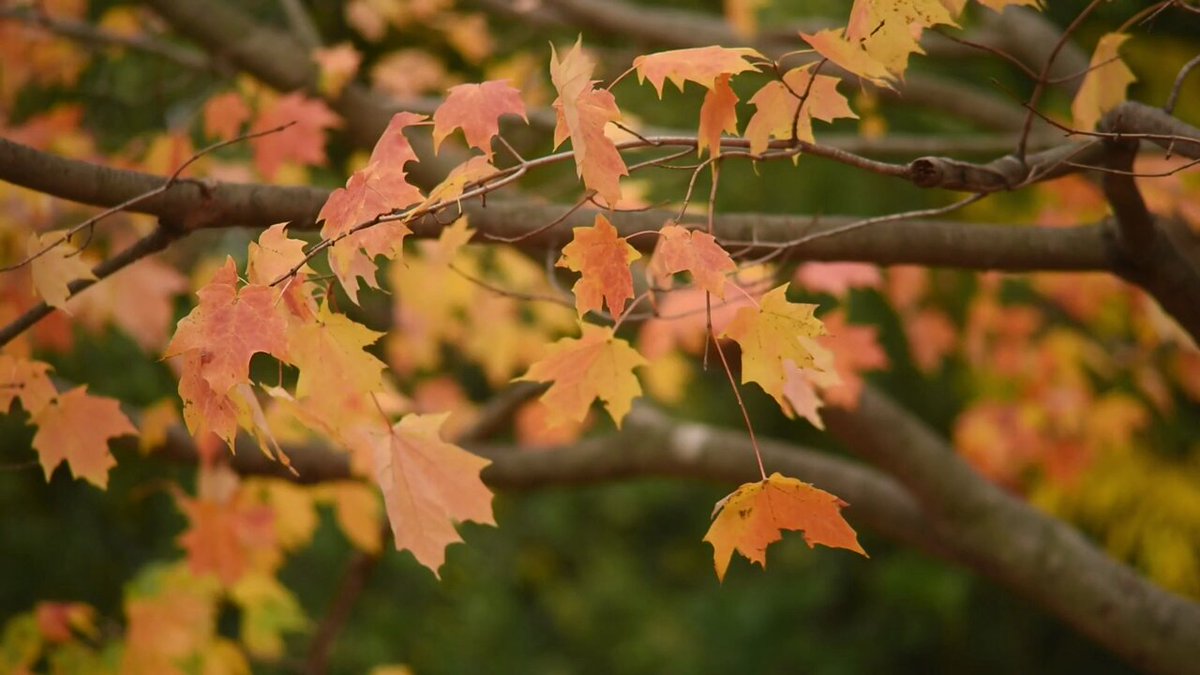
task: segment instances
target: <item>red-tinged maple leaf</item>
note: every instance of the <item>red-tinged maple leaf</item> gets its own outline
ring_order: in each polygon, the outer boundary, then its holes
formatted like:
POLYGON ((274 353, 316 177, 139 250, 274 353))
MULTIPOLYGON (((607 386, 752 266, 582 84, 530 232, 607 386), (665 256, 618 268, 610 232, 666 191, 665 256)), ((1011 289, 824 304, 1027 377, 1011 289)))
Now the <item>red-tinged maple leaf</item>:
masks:
POLYGON ((800 368, 814 368, 814 358, 800 338, 825 334, 822 324, 814 315, 816 305, 789 302, 786 298, 786 284, 765 293, 757 307, 742 307, 722 335, 737 341, 742 350, 742 384, 756 382, 784 408, 783 389, 786 383, 785 362, 790 361, 800 368))
POLYGON ((1089 69, 1072 103, 1072 112, 1075 128, 1081 131, 1092 131, 1105 113, 1125 101, 1127 86, 1136 81, 1136 77, 1121 59, 1118 52, 1120 46, 1131 36, 1123 33, 1109 33, 1100 38, 1089 64, 1089 69))
POLYGON ((13 399, 19 399, 25 411, 33 415, 41 410, 57 396, 57 392, 48 374, 51 368, 48 364, 18 357, 0 352, 0 414, 7 414, 10 410, 13 399))
POLYGON ((816 380, 823 393, 824 400, 831 405, 852 409, 856 408, 864 386, 862 371, 886 369, 889 364, 888 358, 878 341, 878 329, 874 326, 849 325, 843 312, 839 310, 825 315, 822 320, 828 335, 816 339, 825 349, 829 350, 831 357, 826 364, 819 361, 815 364, 821 372, 816 380), (835 381, 826 382, 820 378, 827 373, 832 373, 835 381))
MULTIPOLYGON (((422 202, 423 196, 417 188, 408 183, 405 164, 418 158, 402 130, 424 120, 425 116, 404 112, 395 114, 374 148, 367 166, 351 175, 345 187, 333 191, 317 217, 324 222, 321 232, 322 238, 331 239, 344 235, 357 225, 369 222, 377 217, 422 202)), ((401 254, 403 238, 412 232, 403 222, 391 221, 377 224, 336 242, 329 255, 330 265, 352 301, 357 303, 358 279, 364 279, 370 286, 378 288, 373 258, 381 254, 393 259, 401 254)))
POLYGON ((700 120, 697 141, 698 154, 702 154, 705 149, 709 148, 712 155, 717 156, 721 154, 721 138, 723 131, 734 135, 738 133, 736 107, 739 100, 729 84, 730 75, 722 75, 716 78, 714 85, 706 94, 700 112, 700 120))
POLYGON ((498 119, 505 114, 512 114, 528 120, 520 92, 504 79, 476 84, 464 84, 451 87, 443 103, 438 107, 433 116, 434 123, 433 136, 435 153, 446 137, 456 129, 461 128, 469 146, 482 150, 489 159, 493 156, 491 141, 499 132, 498 119))
POLYGON ((454 522, 471 521, 495 526, 491 503, 492 494, 480 479, 480 472, 491 462, 441 439, 439 431, 448 414, 426 415, 409 414, 391 427, 388 433, 373 440, 376 478, 382 491, 397 550, 411 550, 418 562, 433 571, 436 577, 445 559, 445 547, 462 539, 453 526, 454 522))
POLYGON ((61 309, 66 309, 67 300, 70 296, 69 283, 79 279, 96 279, 91 267, 73 245, 61 241, 64 232, 56 231, 42 234, 31 233, 27 243, 26 252, 28 256, 37 256, 30 264, 33 286, 38 295, 49 305, 61 309))
POLYGON ((198 291, 199 303, 178 325, 175 334, 164 353, 165 359, 192 351, 198 352, 201 358, 191 362, 215 393, 222 396, 238 383, 249 383, 249 361, 255 353, 267 353, 281 360, 287 360, 286 323, 275 302, 278 292, 269 287, 254 284, 237 289, 237 272, 232 258, 227 258, 224 266, 218 270, 209 283, 198 291))
POLYGON ((339 126, 340 118, 321 101, 307 98, 299 93, 293 92, 280 97, 267 106, 259 115, 252 129, 256 131, 264 131, 292 123, 285 129, 253 140, 255 151, 255 166, 265 179, 272 180, 284 163, 292 161, 314 166, 325 164, 325 129, 339 126))
POLYGON ((327 97, 336 98, 342 90, 354 77, 357 72, 362 59, 362 53, 355 49, 351 43, 344 42, 327 48, 318 48, 313 51, 313 58, 319 68, 318 90, 327 97))
POLYGON ((251 111, 240 92, 226 92, 209 98, 204 105, 203 116, 204 131, 206 136, 223 140, 229 140, 238 136, 241 131, 243 124, 251 117, 251 111))
POLYGON ((609 205, 617 204, 621 197, 619 178, 629 174, 623 159, 612 140, 605 135, 604 127, 608 122, 621 120, 621 115, 612 94, 606 90, 595 89, 592 77, 594 62, 582 53, 580 40, 560 61, 552 45, 551 80, 559 94, 553 105, 556 111, 555 148, 569 137, 572 141, 577 172, 587 188, 594 190, 609 205))
POLYGON ((903 324, 914 363, 922 372, 931 373, 939 367, 946 356, 952 353, 958 347, 958 332, 950 318, 941 310, 926 308, 916 311, 904 319, 903 324))
POLYGON ((621 314, 626 304, 633 296, 632 276, 629 265, 641 255, 619 235, 614 226, 601 214, 597 214, 593 227, 574 228, 572 241, 562 249, 562 254, 556 266, 565 267, 582 275, 573 288, 576 298, 576 306, 579 317, 590 311, 600 311, 605 303, 613 317, 621 314))
POLYGON ((636 367, 646 365, 646 360, 624 340, 615 337, 611 328, 582 323, 580 339, 563 338, 548 347, 546 355, 532 365, 524 375, 517 379, 553 383, 540 399, 549 409, 551 427, 567 421, 583 422, 593 401, 601 399, 618 427, 631 408, 632 400, 641 394, 641 388, 632 370, 636 367))
POLYGON ((716 86, 717 79, 722 76, 730 76, 747 71, 757 71, 757 67, 748 60, 752 58, 763 58, 759 52, 750 48, 729 48, 717 46, 702 47, 667 51, 638 56, 632 61, 640 82, 650 81, 661 99, 665 82, 669 80, 682 91, 686 81, 692 81, 711 90, 716 86))
POLYGON ((751 152, 758 154, 766 150, 770 137, 787 140, 794 138, 800 141, 813 143, 812 118, 830 122, 838 118, 857 118, 844 97, 836 89, 839 79, 830 76, 818 75, 814 79, 811 74, 812 64, 789 70, 783 77, 783 82, 775 81, 768 82, 750 99, 750 103, 756 106, 756 112, 747 124, 744 135, 751 143, 751 152), (807 96, 801 101, 796 94, 803 95, 807 91, 807 96))
POLYGON ((753 562, 765 567, 767 546, 781 539, 782 530, 801 530, 810 548, 818 544, 830 547, 842 548, 867 555, 858 542, 856 534, 842 516, 841 509, 848 505, 836 496, 793 478, 774 473, 765 480, 744 484, 716 504, 712 525, 703 539, 713 545, 715 570, 719 580, 723 581, 734 550, 753 562))
POLYGON ((813 292, 825 292, 835 296, 843 296, 852 288, 879 288, 882 284, 882 276, 878 267, 869 263, 846 262, 810 262, 799 265, 792 280, 813 292))
POLYGON ((74 477, 85 479, 102 489, 106 489, 109 469, 117 464, 108 450, 108 442, 111 438, 138 433, 131 422, 120 410, 119 403, 114 399, 88 394, 86 384, 60 395, 37 411, 31 419, 38 429, 32 444, 37 452, 47 480, 61 462, 66 461, 74 477))
POLYGON ((657 276, 664 276, 686 271, 692 274, 696 284, 719 298, 724 298, 726 275, 736 270, 736 265, 728 253, 718 244, 713 236, 704 232, 689 230, 673 223, 661 228, 658 241, 649 265, 650 272, 657 276))
POLYGON ((186 552, 190 571, 197 576, 212 574, 227 588, 238 582, 251 568, 255 556, 276 546, 275 516, 270 508, 240 499, 239 481, 236 474, 222 464, 215 467, 202 467, 199 479, 198 495, 195 499, 178 492, 176 496, 180 508, 188 520, 188 527, 179 537, 179 544, 186 552))

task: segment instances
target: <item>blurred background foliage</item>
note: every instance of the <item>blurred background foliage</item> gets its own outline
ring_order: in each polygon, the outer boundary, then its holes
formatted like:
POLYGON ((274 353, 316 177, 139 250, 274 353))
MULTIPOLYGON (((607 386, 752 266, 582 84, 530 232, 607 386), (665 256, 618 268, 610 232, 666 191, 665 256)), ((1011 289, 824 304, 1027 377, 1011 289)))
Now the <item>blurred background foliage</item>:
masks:
MULTIPOLYGON (((450 548, 440 583, 406 553, 387 553, 379 563, 332 655, 334 672, 361 673, 380 663, 405 663, 416 673, 756 673, 1061 672, 1122 673, 1126 668, 1035 608, 972 573, 924 557, 861 531, 869 560, 826 549, 809 550, 796 535, 771 548, 767 570, 752 569, 739 558, 723 586, 715 582, 709 546, 702 543, 709 508, 729 487, 659 480, 498 496, 496 528, 465 526, 466 544, 450 548)), ((0 472, 0 624, 45 600, 84 601, 96 607, 105 631, 121 616, 124 589, 149 563, 180 558, 175 541, 185 523, 166 487, 174 481, 190 487, 193 470, 137 456, 132 442, 118 443, 118 463, 106 494, 59 471, 47 485, 33 461, 29 428, 15 415, 0 418, 0 442, 8 468, 0 472)), ((1180 395, 1174 415, 1153 417, 1154 438, 1103 462, 1069 492, 1042 483, 1029 486, 1040 504, 1073 520, 1116 553, 1152 572, 1160 581, 1194 595, 1200 501, 1197 449, 1198 403, 1180 395), (1135 542, 1153 536, 1167 543, 1146 549, 1135 542), (1160 551, 1166 561, 1146 561, 1146 552, 1160 551)), ((8 118, 11 125, 62 104, 80 104, 84 123, 105 151, 126 153, 148 146, 164 131, 193 129, 203 101, 229 84, 217 75, 184 70, 142 53, 99 51, 86 62, 77 85, 26 87, 8 118)), ((338 3, 311 3, 322 34, 348 40, 362 53, 364 73, 400 48, 425 54, 445 71, 422 94, 435 94, 448 84, 512 73, 527 76, 526 100, 548 104, 547 43, 570 45, 577 32, 490 19, 491 53, 474 56, 421 22, 389 30, 377 43, 360 38, 348 25, 338 3)), ((947 203, 943 194, 898 188, 891 180, 811 157, 798 164, 727 165, 717 206, 723 212, 880 214, 947 203)), ((876 326, 893 368, 870 378, 949 437, 975 385, 968 363, 954 355, 930 373, 914 367, 901 323, 880 292, 865 289, 842 300, 854 322, 876 326)), ((63 380, 91 383, 91 390, 143 406, 175 392, 167 367, 146 358, 132 341, 112 330, 103 336, 79 332, 72 352, 43 354, 63 380)), ((353 552, 324 510, 313 541, 287 562, 280 575, 312 622, 325 615, 353 552)), ((1194 55, 1200 42, 1188 29, 1163 20, 1150 27, 1154 40, 1133 39, 1125 52, 1139 79, 1129 96, 1155 105, 1164 99, 1179 63, 1194 55)), ((650 126, 690 129, 700 100, 694 88, 658 102, 652 89, 628 78, 615 91, 623 109, 650 126)), ((697 371, 676 413, 736 428, 741 420, 723 379, 697 371)), ((942 62, 917 57, 916 66, 1025 96, 1031 84, 992 57, 942 62)), ((762 434, 830 448, 830 441, 806 423, 785 419, 768 397, 749 387, 746 397, 762 434)), ((965 130, 928 111, 880 104, 876 124, 887 131, 944 134, 965 130)), ((974 275, 939 271, 934 278, 936 301, 961 326, 977 286, 974 275)), ((763 26, 821 14, 841 21, 847 2, 782 0, 762 8, 763 26)), ((996 198, 969 215, 979 220, 1031 222, 1043 204, 1025 192, 996 198)), ((584 43, 604 56, 597 78, 615 78, 642 46, 583 29, 584 43)), ((1142 6, 1138 1, 1107 2, 1079 31, 1084 48, 1142 6)), ((328 165, 292 179, 340 185, 355 150, 334 135, 328 165)), ((535 177, 527 186, 549 198, 572 199, 576 186, 570 166, 535 177)), ((659 171, 644 187, 647 201, 679 200, 688 174, 659 171)), ((285 659, 255 663, 255 672, 293 672, 312 630, 290 633, 285 659)), ((240 4, 265 20, 283 23, 279 2, 252 0, 240 4)), ((652 3, 720 14, 717 0, 662 0, 652 3)), ((1050 2, 1049 15, 1065 26, 1085 2, 1050 2)), ((204 243, 241 251, 252 233, 228 233, 204 243)), ((1185 119, 1200 109, 1200 87, 1189 87, 1179 109, 1185 119)), ((87 13, 96 22, 124 4, 93 0, 87 13)), ((485 389, 478 371, 451 363, 476 391, 485 389)), ((1015 276, 1004 281, 1011 297, 1029 293, 1027 281, 1015 276)), ((223 613, 221 631, 236 636, 239 615, 223 613)), ((548 152, 549 136, 535 140, 531 152, 548 152)), ((1064 114, 1069 100, 1051 98, 1048 105, 1064 114)), ((479 9, 465 0, 455 10, 469 15, 479 9)), ((246 150, 232 147, 223 157, 244 159, 246 150)), ((856 124, 841 124, 823 130, 854 132, 856 124)), ((803 298, 831 305, 834 298, 817 294, 803 298)))

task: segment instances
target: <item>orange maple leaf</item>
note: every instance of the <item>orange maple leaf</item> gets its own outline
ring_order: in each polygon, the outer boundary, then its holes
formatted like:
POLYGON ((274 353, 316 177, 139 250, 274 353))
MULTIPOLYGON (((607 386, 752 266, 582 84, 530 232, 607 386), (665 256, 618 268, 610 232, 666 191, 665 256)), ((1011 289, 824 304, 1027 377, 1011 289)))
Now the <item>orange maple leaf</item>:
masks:
POLYGON ((240 92, 226 92, 212 97, 205 103, 203 111, 203 125, 205 134, 210 137, 224 140, 228 140, 238 136, 243 124, 251 117, 251 111, 240 92))
POLYGON ((293 92, 282 96, 275 100, 262 111, 252 129, 256 131, 264 131, 290 124, 286 129, 257 138, 253 141, 255 150, 255 166, 265 179, 272 180, 284 163, 292 161, 315 166, 325 164, 325 130, 340 125, 340 118, 321 101, 307 98, 299 93, 293 92))
POLYGON ((783 407, 788 408, 782 392, 786 382, 785 362, 790 361, 800 368, 814 368, 814 356, 800 338, 825 334, 824 327, 814 315, 816 305, 789 302, 786 298, 786 284, 765 293, 757 307, 742 307, 722 335, 738 342, 742 350, 742 383, 756 382, 783 407))
POLYGON ((198 497, 192 498, 177 491, 176 498, 188 521, 188 527, 179 537, 179 543, 186 551, 190 571, 196 575, 214 574, 224 587, 231 587, 249 571, 256 555, 275 548, 277 540, 274 512, 268 507, 241 499, 239 479, 225 464, 214 467, 202 466, 198 480, 198 497))
POLYGON ((89 395, 85 384, 56 397, 33 415, 32 422, 39 427, 32 444, 37 452, 47 480, 58 465, 65 460, 74 476, 85 479, 102 489, 106 489, 109 469, 117 464, 108 450, 108 439, 125 435, 135 435, 137 431, 129 420, 120 410, 118 401, 111 398, 89 395))
POLYGON ((528 120, 520 92, 504 79, 476 84, 462 84, 450 88, 444 101, 433 114, 433 137, 435 153, 445 138, 457 128, 462 128, 469 146, 482 150, 489 159, 493 156, 491 141, 499 132, 498 118, 505 114, 514 114, 528 120))
POLYGON ((628 174, 628 170, 613 141, 604 134, 605 123, 621 120, 621 114, 611 92, 593 87, 595 83, 591 78, 595 63, 582 53, 580 40, 574 46, 560 61, 553 47, 550 68, 552 81, 559 95, 553 104, 556 113, 555 148, 569 137, 572 141, 577 172, 587 188, 594 190, 610 206, 617 204, 621 197, 619 178, 628 174))
POLYGON ((747 60, 753 57, 763 58, 759 52, 750 48, 729 48, 717 46, 702 47, 667 51, 638 56, 633 60, 640 82, 648 80, 652 83, 661 99, 665 82, 669 80, 682 91, 686 81, 691 81, 712 90, 721 75, 731 76, 746 71, 757 71, 757 67, 747 60))
POLYGON ((601 214, 597 214, 593 227, 573 228, 573 240, 562 249, 562 254, 556 265, 581 273, 581 277, 574 286, 577 312, 581 317, 590 310, 600 311, 605 303, 613 316, 619 315, 633 296, 632 276, 629 264, 642 256, 624 239, 617 235, 617 231, 608 219, 601 214))
POLYGON ((714 157, 721 154, 721 138, 722 132, 738 134, 736 107, 739 100, 729 83, 731 75, 722 75, 716 78, 714 86, 706 93, 701 109, 697 143, 698 154, 703 153, 705 148, 711 148, 710 152, 714 157))
POLYGON ((164 353, 164 359, 194 351, 201 357, 188 364, 199 369, 201 376, 217 395, 225 395, 236 383, 249 383, 249 362, 254 353, 264 352, 286 361, 287 351, 284 319, 277 310, 275 302, 278 290, 260 285, 248 285, 238 290, 236 269, 232 258, 227 258, 226 263, 198 293, 200 303, 178 323, 175 334, 164 353))
POLYGON ((492 494, 480 479, 480 472, 491 462, 441 439, 439 430, 449 414, 430 415, 409 414, 391 427, 387 435, 377 435, 371 440, 377 480, 383 494, 397 549, 411 551, 419 562, 433 571, 436 577, 444 561, 446 546, 462 540, 452 524, 456 521, 471 521, 495 526, 491 503, 492 494))
POLYGON ((812 118, 828 122, 838 118, 857 118, 844 97, 836 89, 839 79, 830 76, 818 75, 814 79, 811 74, 812 64, 788 70, 781 81, 771 81, 766 84, 750 99, 750 103, 756 106, 756 112, 747 124, 744 135, 750 141, 752 153, 760 153, 767 149, 770 137, 787 140, 792 138, 809 143, 814 142, 812 127, 812 118), (808 93, 802 102, 796 95, 808 93))
POLYGON ((713 522, 704 539, 714 547, 714 563, 717 576, 722 582, 735 549, 752 562, 757 562, 765 568, 767 546, 781 539, 781 530, 803 530, 806 542, 812 547, 818 544, 846 549, 867 555, 858 542, 856 534, 839 512, 847 504, 836 496, 793 478, 774 473, 765 480, 744 484, 716 504, 713 522))
POLYGON ((526 374, 516 379, 549 382, 553 384, 540 399, 548 408, 550 426, 558 426, 566 421, 583 422, 594 399, 601 399, 618 427, 630 409, 633 399, 641 394, 641 388, 632 369, 647 364, 646 360, 624 340, 615 337, 611 328, 582 323, 580 339, 563 338, 548 347, 548 353, 540 360, 531 365, 526 374))
MULTIPOLYGON (((394 115, 373 150, 368 165, 351 175, 345 187, 334 190, 318 215, 318 220, 325 220, 321 232, 322 238, 333 239, 343 235, 358 225, 369 222, 379 216, 419 203, 423 198, 420 190, 408 183, 405 164, 418 158, 402 130, 424 120, 424 116, 401 111, 394 115)), ((330 265, 352 301, 357 303, 358 277, 377 288, 373 258, 381 254, 393 258, 401 255, 403 238, 412 231, 403 223, 394 221, 374 225, 336 242, 329 254, 330 265)))
POLYGON ((704 232, 689 230, 676 224, 669 224, 660 229, 658 241, 649 265, 650 272, 658 277, 685 271, 691 273, 696 283, 701 287, 720 298, 724 298, 726 275, 734 271, 736 266, 729 254, 718 244, 713 236, 704 232))

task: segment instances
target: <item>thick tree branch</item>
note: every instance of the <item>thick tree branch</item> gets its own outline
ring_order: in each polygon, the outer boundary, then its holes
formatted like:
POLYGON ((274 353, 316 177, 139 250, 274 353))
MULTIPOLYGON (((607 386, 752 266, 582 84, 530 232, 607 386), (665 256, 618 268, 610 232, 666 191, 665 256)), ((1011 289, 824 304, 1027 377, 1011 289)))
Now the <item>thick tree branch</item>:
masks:
MULTIPOLYGON (((536 452, 505 446, 463 443, 469 449, 492 460, 492 464, 484 470, 483 479, 491 487, 504 490, 527 490, 652 477, 690 478, 735 484, 758 479, 758 473, 745 434, 694 423, 680 422, 650 408, 640 405, 629 415, 619 432, 585 440, 569 447, 536 452)), ((954 556, 927 534, 927 529, 915 502, 891 479, 870 468, 825 453, 777 441, 762 441, 763 458, 768 468, 809 481, 848 501, 847 517, 901 543, 950 559, 954 556)), ((291 474, 248 443, 229 458, 233 468, 244 475, 266 475, 310 484, 352 478, 347 454, 320 445, 286 448, 297 475, 291 474)), ((176 429, 157 453, 174 460, 196 462, 195 445, 183 429, 176 429)))
POLYGON ((1138 668, 1157 673, 1193 673, 1200 660, 1200 606, 1161 589, 1100 552, 1077 531, 1059 521, 1047 517, 993 485, 966 465, 934 431, 877 391, 867 389, 856 411, 835 409, 824 412, 830 431, 853 449, 905 485, 922 505, 930 528, 972 562, 974 566, 1047 609, 1138 668))
MULTIPOLYGON (((863 228, 827 237, 819 236, 857 221, 849 216, 773 216, 758 214, 717 214, 714 231, 723 241, 738 242, 737 251, 750 256, 778 252, 778 244, 816 235, 817 239, 788 248, 786 254, 817 260, 854 260, 885 265, 904 264, 1011 271, 1046 270, 1111 270, 1111 248, 1101 227, 1055 228, 1022 228, 932 220, 910 220, 863 228)), ((311 227, 329 192, 318 188, 219 183, 202 186, 194 182, 182 182, 160 195, 137 204, 133 210, 180 223, 188 230, 215 227, 244 226, 263 228, 278 222, 289 222, 299 229, 311 227)), ((0 179, 51 195, 98 206, 111 206, 161 186, 166 178, 138 172, 111 168, 59 157, 0 139, 0 179)), ((569 207, 522 200, 491 200, 486 206, 474 201, 462 205, 481 238, 525 236, 564 214, 569 207)), ((581 209, 546 231, 524 239, 520 245, 530 248, 560 247, 570 239, 572 228, 592 223, 595 211, 581 209)), ((674 212, 652 211, 612 213, 612 221, 625 234, 661 227, 674 212)), ((432 217, 412 224, 417 236, 438 236, 442 227, 432 217)), ((633 242, 648 250, 654 242, 642 236, 633 242)))

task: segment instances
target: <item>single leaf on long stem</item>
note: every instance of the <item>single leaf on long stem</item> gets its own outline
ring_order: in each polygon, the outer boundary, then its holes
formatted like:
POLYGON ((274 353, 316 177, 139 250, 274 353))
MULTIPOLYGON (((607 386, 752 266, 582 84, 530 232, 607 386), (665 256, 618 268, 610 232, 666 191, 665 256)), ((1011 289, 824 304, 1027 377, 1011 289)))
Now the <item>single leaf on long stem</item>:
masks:
POLYGON ((781 539, 782 530, 801 530, 810 548, 818 544, 851 550, 866 556, 854 531, 839 513, 847 504, 837 497, 800 480, 775 473, 765 480, 744 484, 716 504, 713 523, 703 540, 713 545, 715 572, 722 582, 735 549, 752 562, 765 566, 767 546, 781 539))

